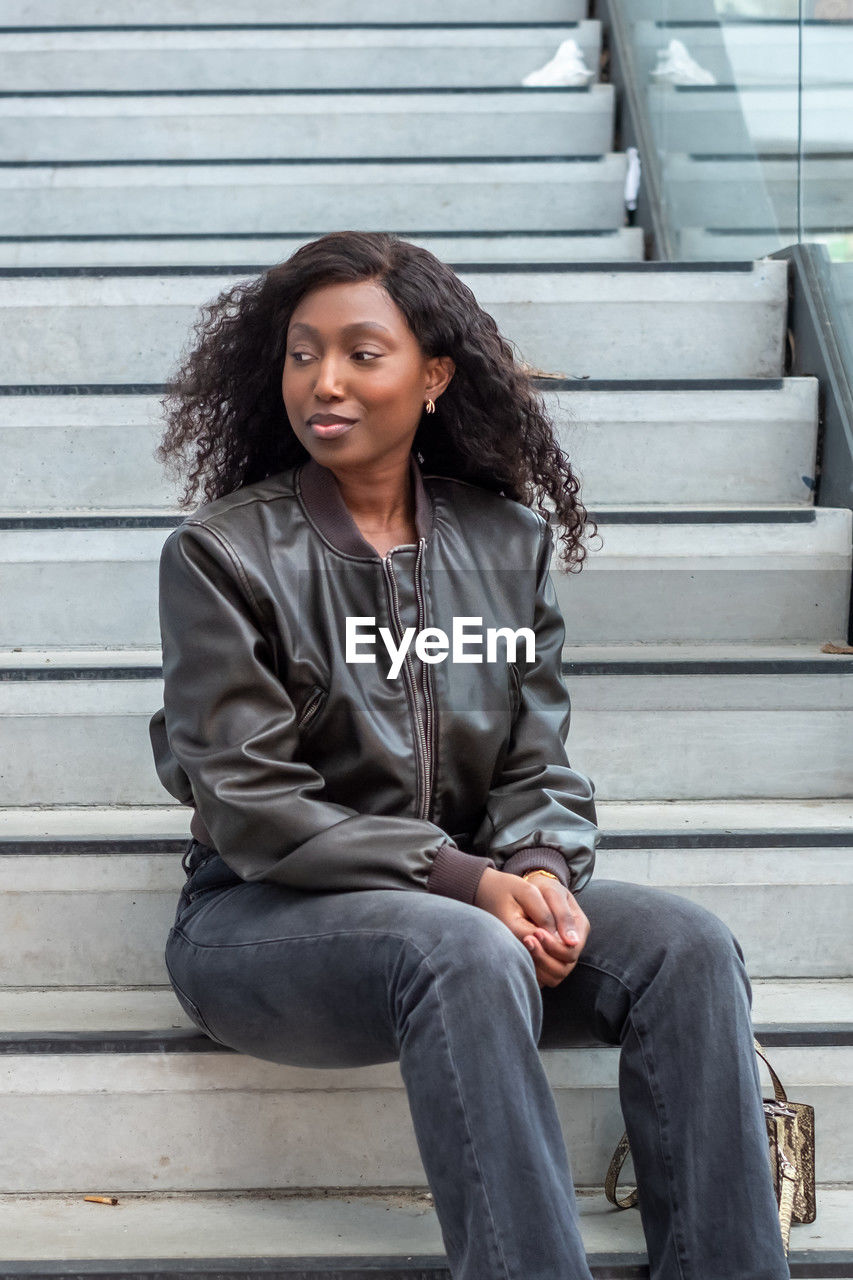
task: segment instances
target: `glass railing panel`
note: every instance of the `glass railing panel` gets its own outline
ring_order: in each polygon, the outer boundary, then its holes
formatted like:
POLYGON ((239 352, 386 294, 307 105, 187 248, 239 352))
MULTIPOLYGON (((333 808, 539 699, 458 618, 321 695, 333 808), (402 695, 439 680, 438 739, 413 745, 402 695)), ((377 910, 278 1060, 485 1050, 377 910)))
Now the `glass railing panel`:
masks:
POLYGON ((689 260, 750 258, 773 252, 797 238, 799 120, 798 93, 799 44, 796 3, 791 21, 788 0, 653 0, 622 0, 619 14, 631 45, 634 73, 646 115, 657 171, 672 256, 689 260))
POLYGON ((853 0, 807 0, 798 21, 801 53, 801 95, 802 107, 800 195, 801 209, 800 240, 818 242, 824 247, 817 260, 832 314, 835 336, 847 369, 853 372, 853 0))

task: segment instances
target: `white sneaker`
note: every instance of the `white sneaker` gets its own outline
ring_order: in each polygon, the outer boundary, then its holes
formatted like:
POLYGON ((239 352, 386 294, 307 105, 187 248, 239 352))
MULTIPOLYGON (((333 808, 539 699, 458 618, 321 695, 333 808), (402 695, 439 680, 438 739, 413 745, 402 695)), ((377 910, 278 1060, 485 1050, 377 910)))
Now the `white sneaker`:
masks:
POLYGON ((717 83, 716 77, 709 71, 701 67, 689 54, 685 46, 680 40, 673 38, 667 48, 657 51, 658 64, 650 73, 650 79, 656 83, 692 85, 712 85, 717 83))
POLYGON ((595 72, 586 65, 581 49, 572 37, 561 43, 553 57, 541 67, 529 73, 523 79, 521 84, 527 87, 588 85, 595 77, 595 72))

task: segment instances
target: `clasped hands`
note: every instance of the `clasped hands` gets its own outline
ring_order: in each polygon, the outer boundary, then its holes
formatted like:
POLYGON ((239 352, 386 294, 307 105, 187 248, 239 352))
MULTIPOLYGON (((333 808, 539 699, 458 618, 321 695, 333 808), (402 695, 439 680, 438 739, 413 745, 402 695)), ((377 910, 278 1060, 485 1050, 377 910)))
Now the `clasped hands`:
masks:
POLYGON ((588 937, 591 925, 571 892, 553 878, 536 875, 527 880, 513 874, 502 872, 490 867, 482 875, 473 904, 488 911, 502 921, 533 955, 539 986, 556 987, 575 967, 588 937))

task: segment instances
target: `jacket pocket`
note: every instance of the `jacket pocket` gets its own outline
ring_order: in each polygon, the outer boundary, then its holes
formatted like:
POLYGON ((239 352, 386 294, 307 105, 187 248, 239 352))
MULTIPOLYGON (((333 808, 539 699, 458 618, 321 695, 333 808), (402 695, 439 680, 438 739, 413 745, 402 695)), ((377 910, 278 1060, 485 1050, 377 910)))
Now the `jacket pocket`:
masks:
POLYGON ((318 715, 327 698, 327 690, 320 686, 315 686, 302 709, 297 722, 297 730, 304 731, 318 715))

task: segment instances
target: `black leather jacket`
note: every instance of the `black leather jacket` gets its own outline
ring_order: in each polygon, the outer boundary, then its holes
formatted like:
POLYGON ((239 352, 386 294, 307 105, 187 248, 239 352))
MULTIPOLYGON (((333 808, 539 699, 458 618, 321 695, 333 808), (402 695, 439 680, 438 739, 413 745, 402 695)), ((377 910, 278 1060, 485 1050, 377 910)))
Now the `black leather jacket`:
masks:
POLYGON ((436 892, 471 903, 486 866, 519 874, 538 866, 552 871, 574 892, 591 877, 598 840, 593 782, 570 767, 564 746, 571 704, 559 670, 565 631, 549 572, 553 543, 548 521, 524 505, 463 481, 425 474, 411 454, 418 542, 393 548, 383 558, 362 536, 341 495, 334 473, 312 459, 195 509, 165 540, 160 559, 160 608, 165 704, 149 721, 157 773, 172 797, 196 809, 190 830, 245 881, 268 880, 307 890, 403 889, 436 892), (462 653, 482 661, 422 661, 412 645, 396 679, 380 627, 399 639, 406 628, 440 627, 452 640, 455 617, 469 634, 462 653), (499 639, 494 662, 487 660, 487 628, 532 629, 536 656, 529 660, 522 638, 514 662, 499 639), (346 662, 346 618, 361 618, 358 653, 374 660, 346 662))

